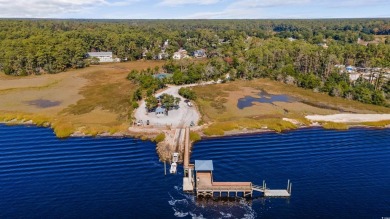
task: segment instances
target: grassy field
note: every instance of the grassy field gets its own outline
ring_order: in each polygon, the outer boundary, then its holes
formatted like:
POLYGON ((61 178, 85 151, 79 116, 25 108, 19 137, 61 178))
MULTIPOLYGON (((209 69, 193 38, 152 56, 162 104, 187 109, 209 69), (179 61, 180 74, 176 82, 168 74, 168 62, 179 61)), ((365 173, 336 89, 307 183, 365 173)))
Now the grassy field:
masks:
POLYGON ((136 61, 134 62, 104 64, 83 69, 73 70, 53 75, 49 74, 37 76, 17 77, 7 76, 0 73, 0 121, 33 121, 33 123, 40 125, 47 124, 51 125, 58 137, 66 137, 75 132, 78 132, 90 135, 96 135, 102 133, 114 133, 128 130, 129 116, 132 112, 130 101, 133 92, 136 88, 136 85, 126 79, 127 74, 133 69, 140 70, 150 68, 157 66, 161 67, 164 63, 159 61, 136 61), (29 104, 35 100, 55 101, 58 105, 49 107, 29 104))
MULTIPOLYGON (((133 69, 139 70, 163 66, 164 62, 157 61, 134 61, 136 62, 104 64, 83 69, 73 70, 57 74, 49 74, 37 76, 13 77, 0 74, 0 121, 7 121, 13 123, 31 121, 35 124, 42 126, 51 126, 59 137, 66 137, 75 132, 80 134, 95 135, 102 133, 114 133, 126 131, 129 125, 129 121, 132 111, 130 100, 137 85, 126 79, 127 74, 133 69), (56 104, 49 107, 31 104, 31 101, 42 100, 56 104)), ((248 131, 268 128, 279 132, 288 129, 292 129, 311 124, 304 116, 314 114, 320 114, 325 115, 343 112, 356 113, 390 113, 390 109, 383 107, 337 98, 288 85, 266 79, 259 79, 250 81, 236 81, 223 84, 218 84, 198 86, 193 88, 197 95, 197 106, 202 116, 201 124, 207 125, 203 132, 207 135, 221 135, 235 130, 248 131), (252 106, 241 109, 237 107, 238 100, 247 96, 259 97, 260 92, 265 92, 271 95, 288 95, 293 100, 288 102, 283 101, 268 103, 255 102, 252 106)), ((322 123, 325 128, 337 129, 345 129, 345 124, 331 123, 322 123)), ((359 124, 380 127, 389 125, 390 121, 359 124)), ((200 138, 192 134, 192 140, 200 138)))
MULTIPOLYGON (((199 98, 196 101, 202 116, 202 122, 210 125, 204 130, 204 134, 209 135, 222 135, 228 131, 237 130, 254 130, 264 128, 272 129, 279 132, 288 129, 293 129, 299 126, 309 125, 311 123, 303 116, 313 114, 319 114, 323 115, 332 114, 343 112, 358 113, 390 113, 389 108, 366 104, 341 98, 331 97, 326 94, 317 93, 304 89, 265 79, 258 79, 250 81, 236 81, 224 84, 218 84, 203 86, 198 86, 193 88, 199 98), (272 95, 288 95, 293 100, 289 102, 282 102, 264 103, 254 102, 252 106, 240 110, 237 105, 238 100, 247 96, 258 97, 262 91, 272 95), (288 120, 283 120, 283 118, 288 118, 288 120)), ((328 128, 333 128, 344 129, 346 125, 325 123, 323 125, 328 128)))

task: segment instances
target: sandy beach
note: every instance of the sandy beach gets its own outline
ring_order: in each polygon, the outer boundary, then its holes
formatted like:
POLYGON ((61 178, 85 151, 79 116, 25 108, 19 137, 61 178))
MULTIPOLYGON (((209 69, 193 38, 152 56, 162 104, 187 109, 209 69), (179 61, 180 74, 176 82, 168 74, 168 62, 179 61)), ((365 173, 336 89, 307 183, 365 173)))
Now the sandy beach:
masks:
POLYGON ((390 114, 335 114, 331 115, 310 115, 306 116, 306 118, 312 121, 325 121, 330 122, 345 123, 349 123, 370 122, 374 122, 386 120, 390 120, 390 114))

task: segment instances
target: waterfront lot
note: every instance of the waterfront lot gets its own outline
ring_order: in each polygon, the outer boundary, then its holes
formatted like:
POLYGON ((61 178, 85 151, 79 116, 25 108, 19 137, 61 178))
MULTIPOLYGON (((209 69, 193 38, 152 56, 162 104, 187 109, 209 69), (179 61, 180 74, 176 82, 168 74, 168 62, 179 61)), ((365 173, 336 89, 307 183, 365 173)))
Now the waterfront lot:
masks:
POLYGON ((172 95, 175 97, 179 97, 181 100, 177 109, 173 109, 168 111, 168 115, 162 114, 158 115, 154 112, 147 112, 146 107, 145 101, 142 101, 139 108, 135 111, 135 115, 136 121, 142 121, 142 124, 138 125, 148 126, 145 122, 149 121, 149 127, 165 127, 180 128, 187 127, 192 124, 190 123, 197 124, 200 117, 195 107, 190 106, 186 103, 184 98, 177 93, 181 86, 168 86, 168 88, 163 91, 157 93, 155 96, 159 96, 163 94, 167 94, 172 95))
POLYGON ((194 90, 197 94, 198 98, 197 103, 202 115, 202 121, 206 123, 214 123, 205 130, 207 135, 222 134, 227 131, 247 129, 250 130, 268 127, 277 131, 292 128, 297 125, 307 125, 310 123, 304 116, 314 114, 325 115, 334 114, 342 112, 353 113, 390 113, 390 109, 378 106, 365 104, 358 102, 335 97, 331 97, 326 94, 319 93, 266 79, 259 79, 248 81, 236 81, 224 84, 216 84, 212 85, 195 87, 194 90), (272 98, 273 95, 285 96, 290 98, 289 102, 276 100, 273 102, 252 102, 252 105, 241 109, 237 106, 240 99, 247 97, 260 98, 260 92, 266 93, 263 98, 272 98), (288 121, 283 118, 291 119, 288 121), (293 125, 290 121, 293 121, 293 125))
POLYGON ((165 62, 145 61, 134 61, 136 62, 119 63, 115 63, 93 66, 84 69, 72 70, 56 74, 48 74, 36 76, 18 77, 12 77, 1 74, 0 81, 0 111, 3 115, 7 114, 11 117, 20 117, 27 116, 28 118, 40 116, 51 122, 72 127, 76 130, 83 131, 92 134, 98 133, 96 132, 126 130, 128 122, 128 115, 131 111, 129 102, 136 85, 126 79, 127 74, 133 69, 140 70, 150 68, 157 66, 161 67, 165 62))

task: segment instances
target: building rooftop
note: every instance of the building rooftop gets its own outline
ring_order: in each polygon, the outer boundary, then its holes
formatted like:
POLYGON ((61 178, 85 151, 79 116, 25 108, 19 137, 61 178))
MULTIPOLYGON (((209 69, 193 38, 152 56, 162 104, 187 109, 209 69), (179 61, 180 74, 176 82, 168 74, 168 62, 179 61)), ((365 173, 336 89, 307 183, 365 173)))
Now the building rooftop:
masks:
POLYGON ((157 107, 155 111, 156 114, 163 113, 165 112, 165 109, 161 107, 157 107))
POLYGON ((153 75, 153 77, 159 79, 170 78, 174 75, 166 73, 165 73, 161 73, 153 75))
POLYGON ((88 55, 93 57, 98 56, 111 56, 114 54, 111 52, 88 52, 88 55))
POLYGON ((195 160, 195 171, 213 171, 213 161, 211 160, 195 160))

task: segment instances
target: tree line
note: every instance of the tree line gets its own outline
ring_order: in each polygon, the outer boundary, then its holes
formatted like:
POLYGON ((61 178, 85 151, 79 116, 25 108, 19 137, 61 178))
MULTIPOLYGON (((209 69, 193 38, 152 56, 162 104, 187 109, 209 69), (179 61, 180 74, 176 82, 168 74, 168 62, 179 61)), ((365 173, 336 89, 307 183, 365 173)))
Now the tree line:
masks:
MULTIPOLYGON (((31 20, 1 19, 0 24, 0 70, 11 75, 21 75, 62 72, 70 68, 82 68, 91 64, 85 58, 86 53, 92 51, 112 51, 115 56, 124 60, 137 60, 143 58, 152 59, 159 53, 164 42, 169 39, 169 45, 166 49, 168 53, 172 55, 174 51, 182 47, 190 53, 198 49, 206 49, 210 57, 235 55, 240 58, 245 49, 245 42, 250 38, 261 40, 287 38, 291 37, 312 44, 320 43, 326 41, 345 46, 345 49, 354 49, 358 37, 370 40, 376 35, 390 35, 390 19, 340 19, 318 20, 185 20, 51 20, 37 19, 31 20), (146 56, 141 55, 147 50, 146 56)), ((385 42, 390 43, 388 36, 385 42)))
POLYGON ((160 80, 152 76, 160 69, 151 69, 141 72, 130 72, 129 77, 141 86, 135 93, 133 99, 135 105, 140 98, 149 96, 167 83, 186 84, 202 81, 219 80, 251 79, 265 77, 332 95, 385 106, 389 96, 388 83, 382 74, 374 82, 362 78, 354 82, 349 81, 348 75, 342 75, 335 65, 351 65, 359 67, 367 67, 390 68, 390 19, 335 19, 313 20, 110 20, 25 20, 3 19, 0 23, 0 70, 9 75, 21 75, 62 72, 70 68, 83 68, 90 64, 84 55, 90 51, 112 51, 115 56, 125 60, 152 59, 160 52, 165 41, 169 39, 169 45, 165 50, 171 55, 181 47, 190 52, 199 49, 206 49, 209 60, 197 62, 186 60, 175 61, 168 59, 163 70, 173 74, 171 78, 160 80), (356 42, 358 38, 368 41, 379 39, 376 43, 361 45, 356 42))

